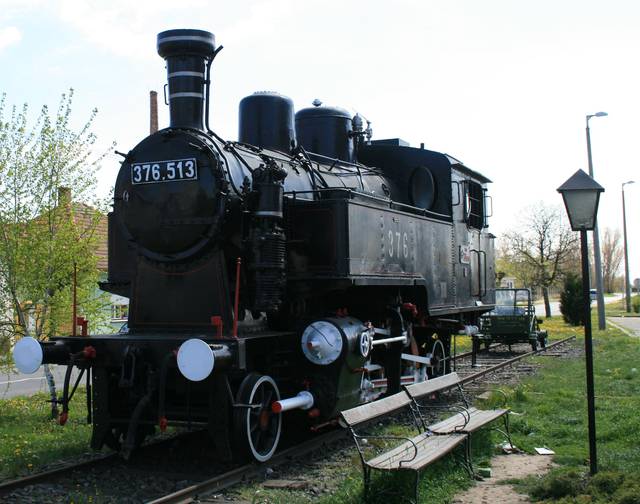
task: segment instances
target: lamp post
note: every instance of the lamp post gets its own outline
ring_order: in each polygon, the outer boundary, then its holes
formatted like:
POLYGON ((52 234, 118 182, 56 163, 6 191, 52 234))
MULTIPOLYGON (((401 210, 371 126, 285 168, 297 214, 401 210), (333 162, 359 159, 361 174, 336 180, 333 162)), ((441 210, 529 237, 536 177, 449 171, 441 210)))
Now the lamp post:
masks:
POLYGON ((631 293, 629 272, 628 253, 627 239, 626 216, 625 199, 624 186, 635 183, 635 181, 631 180, 626 182, 622 183, 622 196, 623 218, 623 230, 624 248, 625 270, 625 296, 626 300, 625 304, 627 313, 631 313, 631 293))
POLYGON ((583 296, 586 366, 587 398, 589 433, 590 471, 593 476, 597 471, 596 435, 594 394, 593 361, 589 282, 589 264, 587 238, 587 231, 595 229, 600 194, 605 190, 582 170, 578 171, 557 189, 562 195, 572 230, 580 231, 581 243, 582 277, 582 292, 583 296))
MULTIPOLYGON (((598 322, 598 328, 603 331, 606 327, 603 288, 603 282, 600 247, 599 234, 598 227, 596 222, 593 228, 594 254, 594 265, 596 280, 596 291, 598 322)), ((599 112, 586 116, 586 131, 589 177, 594 177, 593 168, 590 135, 589 120, 593 117, 604 117, 608 115, 606 112, 599 112)))

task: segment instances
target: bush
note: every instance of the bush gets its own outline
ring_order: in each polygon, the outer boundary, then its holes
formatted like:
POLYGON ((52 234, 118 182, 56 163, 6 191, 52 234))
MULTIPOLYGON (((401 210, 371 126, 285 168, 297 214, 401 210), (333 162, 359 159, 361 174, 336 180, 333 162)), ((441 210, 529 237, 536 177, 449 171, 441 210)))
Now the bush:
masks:
POLYGON ((584 325, 584 308, 582 290, 582 278, 570 272, 565 278, 564 287, 560 299, 560 310, 565 322, 573 326, 584 325))
POLYGON ((554 502, 563 497, 575 497, 584 492, 586 485, 585 475, 576 471, 570 471, 566 472, 557 472, 549 475, 541 479, 529 490, 532 497, 537 500, 550 499, 554 502))
POLYGON ((631 299, 633 311, 636 313, 640 313, 640 295, 636 295, 631 299))

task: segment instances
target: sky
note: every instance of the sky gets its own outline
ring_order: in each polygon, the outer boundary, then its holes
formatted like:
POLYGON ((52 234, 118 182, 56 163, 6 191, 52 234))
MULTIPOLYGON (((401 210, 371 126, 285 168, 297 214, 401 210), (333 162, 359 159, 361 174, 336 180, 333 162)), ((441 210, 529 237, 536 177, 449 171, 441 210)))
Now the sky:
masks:
MULTIPOLYGON (((450 154, 490 178, 493 209, 489 230, 497 236, 516 228, 523 217, 541 204, 563 205, 556 189, 579 168, 587 171, 585 115, 605 110, 609 115, 590 120, 595 180, 605 188, 598 213, 601 238, 606 227, 622 230, 621 183, 634 179, 639 183, 625 187, 631 280, 640 277, 640 163, 635 149, 640 135, 640 29, 640 2, 629 0, 438 0, 364 0, 262 0, 246 1, 86 0, 0 0, 0 93, 6 93, 8 104, 29 103, 34 115, 44 103, 55 108, 63 92, 75 88, 73 119, 80 127, 95 106, 99 111, 93 128, 99 139, 97 153, 116 141, 118 151, 129 151, 149 133, 149 90, 160 92, 160 128, 168 125, 168 109, 161 103, 166 70, 156 51, 156 33, 170 28, 196 28, 214 32, 217 44, 225 46, 214 62, 210 125, 221 137, 237 139, 237 104, 245 96, 259 90, 277 91, 292 98, 297 109, 308 107, 315 98, 357 112, 371 120, 375 139, 400 137, 414 145, 450 154)), ((110 153, 103 162, 99 190, 106 195, 111 191, 119 166, 119 157, 110 153)))

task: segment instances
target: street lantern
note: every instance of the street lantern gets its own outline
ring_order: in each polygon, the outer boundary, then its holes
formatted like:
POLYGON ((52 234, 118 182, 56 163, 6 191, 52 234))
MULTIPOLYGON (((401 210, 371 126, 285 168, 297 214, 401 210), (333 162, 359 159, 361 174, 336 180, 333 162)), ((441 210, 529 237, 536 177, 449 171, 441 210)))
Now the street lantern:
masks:
POLYGON ((587 401, 589 432, 590 472, 593 476, 597 472, 596 431, 595 416, 595 400, 593 366, 592 337, 590 305, 589 268, 587 230, 593 230, 596 225, 598 205, 600 194, 605 190, 594 179, 581 170, 579 170, 557 189, 562 195, 570 222, 572 230, 580 232, 581 242, 582 276, 582 287, 584 314, 587 393, 587 401))
POLYGON ((576 231, 589 230, 593 230, 596 224, 596 220, 600 194, 604 189, 591 177, 582 170, 579 170, 557 189, 562 195, 570 222, 572 230, 576 231))

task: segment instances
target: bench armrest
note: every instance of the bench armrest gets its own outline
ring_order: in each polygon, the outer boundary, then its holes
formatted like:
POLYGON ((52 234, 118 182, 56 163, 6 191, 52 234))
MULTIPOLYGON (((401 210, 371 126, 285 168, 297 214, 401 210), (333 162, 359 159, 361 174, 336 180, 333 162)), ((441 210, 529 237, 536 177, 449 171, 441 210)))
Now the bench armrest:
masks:
POLYGON ((409 462, 415 459, 418 453, 418 448, 415 442, 410 438, 402 436, 391 436, 379 435, 363 436, 355 434, 354 437, 364 439, 362 438, 369 439, 382 439, 397 440, 401 440, 408 441, 412 446, 414 450, 414 455, 410 458, 399 461, 399 466, 404 462, 409 462))
POLYGON ((470 420, 471 416, 467 408, 463 406, 449 405, 436 406, 430 405, 421 405, 416 402, 417 407, 421 410, 431 409, 435 409, 449 411, 453 411, 462 415, 465 421, 464 425, 462 427, 463 429, 467 425, 470 420))
POLYGON ((502 395, 503 400, 502 403, 501 407, 505 409, 508 401, 508 397, 506 393, 501 389, 495 389, 491 392, 496 392, 502 395))

